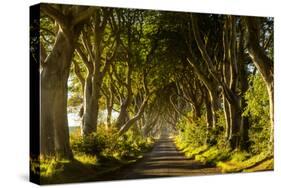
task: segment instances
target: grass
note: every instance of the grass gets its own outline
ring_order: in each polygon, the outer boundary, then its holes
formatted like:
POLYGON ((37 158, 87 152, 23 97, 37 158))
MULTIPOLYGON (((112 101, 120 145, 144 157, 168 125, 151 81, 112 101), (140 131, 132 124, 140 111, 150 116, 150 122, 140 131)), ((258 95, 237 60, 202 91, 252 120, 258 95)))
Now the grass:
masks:
POLYGON ((186 158, 191 159, 193 159, 198 155, 208 150, 209 149, 208 146, 204 145, 203 146, 197 147, 188 147, 185 149, 183 151, 186 157, 186 158))
POLYGON ((195 160, 199 161, 205 164, 217 165, 217 162, 225 160, 229 158, 230 152, 228 148, 221 149, 216 146, 211 146, 213 147, 210 147, 202 153, 195 156, 195 160))
POLYGON ((240 151, 236 150, 232 151, 227 147, 223 148, 219 148, 218 146, 210 146, 205 145, 201 146, 194 147, 196 146, 186 146, 186 144, 181 143, 180 139, 175 138, 174 140, 176 145, 178 149, 182 151, 188 159, 194 159, 202 163, 210 165, 219 167, 223 173, 242 172, 250 172, 261 171, 272 170, 274 165, 273 155, 269 153, 265 152, 259 154, 254 156, 244 151, 240 151))
POLYGON ((97 172, 97 161, 95 157, 89 156, 76 155, 74 159, 72 160, 57 160, 54 158, 50 158, 44 159, 40 158, 40 160, 34 160, 31 162, 31 166, 33 173, 38 174, 40 174, 40 183, 43 184, 49 184, 62 183, 81 182, 85 180, 89 175, 98 173, 97 172))
POLYGON ((251 157, 244 160, 234 160, 232 159, 227 161, 221 162, 218 163, 217 166, 221 167, 223 173, 238 172, 252 172, 257 171, 272 170, 273 168, 273 156, 269 155, 266 153, 262 153, 251 157))
POLYGON ((155 141, 151 138, 143 139, 139 138, 131 134, 125 135, 127 137, 121 138, 116 138, 109 134, 102 132, 86 141, 77 136, 79 131, 76 129, 71 135, 71 145, 73 150, 74 158, 73 160, 57 160, 53 157, 43 159, 42 157, 36 160, 32 160, 31 164, 31 168, 34 173, 40 176, 40 184, 51 184, 68 183, 92 181, 96 181, 101 179, 106 180, 111 179, 109 175, 114 172, 126 166, 134 163, 144 156, 142 155, 151 149, 155 141), (108 137, 112 137, 111 141, 108 137))
POLYGON ((255 172, 260 171, 273 170, 274 166, 274 160, 275 159, 271 158, 267 160, 266 160, 263 162, 262 162, 259 164, 251 168, 243 170, 243 172, 255 172))
POLYGON ((99 157, 82 154, 76 154, 73 160, 56 160, 55 158, 43 159, 40 160, 40 164, 38 161, 33 161, 31 166, 34 173, 40 173, 40 184, 49 184, 70 183, 79 182, 92 181, 99 180, 101 177, 106 180, 106 174, 113 172, 120 169, 125 166, 137 162, 144 155, 139 155, 133 159, 127 160, 123 160, 112 157, 99 157))

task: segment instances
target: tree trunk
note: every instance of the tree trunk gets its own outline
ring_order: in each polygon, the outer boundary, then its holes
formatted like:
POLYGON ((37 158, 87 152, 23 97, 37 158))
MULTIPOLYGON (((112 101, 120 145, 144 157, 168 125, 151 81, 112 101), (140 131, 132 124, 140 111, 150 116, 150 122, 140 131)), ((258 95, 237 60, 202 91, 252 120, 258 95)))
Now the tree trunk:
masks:
POLYGON ((192 104, 193 114, 193 119, 196 120, 201 117, 201 115, 200 106, 197 104, 192 104))
MULTIPOLYGON (((245 65, 244 50, 245 49, 241 48, 240 58, 238 62, 239 62, 240 72, 240 76, 241 92, 240 96, 242 96, 240 100, 241 100, 241 110, 245 109, 247 105, 247 101, 245 99, 245 92, 249 89, 249 85, 247 81, 245 80, 248 80, 247 67, 247 65, 245 65)), ((241 123, 240 136, 241 134, 241 149, 244 150, 248 151, 249 149, 250 144, 249 141, 249 126, 250 128, 249 122, 249 118, 245 116, 242 116, 241 123)), ((242 44, 242 43, 243 42, 239 43, 242 44)))
POLYGON ((250 17, 246 17, 245 20, 244 20, 248 31, 247 36, 247 47, 251 58, 254 64, 260 72, 263 79, 266 84, 269 97, 270 109, 270 119, 271 127, 270 146, 273 142, 274 120, 274 69, 273 60, 267 56, 265 49, 263 49, 260 45, 260 30, 261 26, 259 23, 258 18, 250 17))
POLYGON ((241 122, 241 114, 240 110, 239 105, 237 105, 238 100, 237 102, 236 100, 236 104, 232 104, 228 105, 230 106, 229 110, 230 114, 230 129, 229 138, 230 144, 232 149, 235 149, 240 148, 241 144, 241 138, 240 132, 241 122))
POLYGON ((98 121, 99 103, 100 87, 99 83, 96 82, 98 81, 93 81, 92 76, 93 75, 89 75, 86 80, 84 95, 84 111, 82 127, 82 135, 85 136, 86 136, 92 133, 92 132, 96 132, 97 128, 98 121))
POLYGON ((126 101, 121 104, 121 107, 119 115, 116 122, 116 127, 119 129, 121 129, 122 125, 124 125, 126 122, 126 118, 128 117, 127 106, 128 108, 127 102, 128 104, 127 100, 128 100, 127 98, 126 101))
POLYGON ((147 96, 142 103, 140 108, 139 109, 137 114, 132 118, 127 121, 126 122, 126 123, 122 125, 119 131, 119 135, 121 135, 125 133, 130 127, 140 119, 143 114, 149 98, 147 96))
POLYGON ((270 132, 270 144, 273 144, 274 142, 274 98, 273 83, 271 84, 267 84, 267 89, 269 97, 269 101, 270 115, 270 121, 271 125, 270 132))
POLYGON ((92 132, 96 132, 97 130, 98 121, 99 107, 100 91, 100 86, 98 85, 97 84, 95 88, 94 86, 92 105, 93 110, 92 113, 93 120, 92 125, 92 132))
POLYGON ((91 122, 90 117, 91 119, 91 108, 90 110, 91 105, 92 101, 91 103, 92 97, 91 99, 92 91, 92 86, 91 82, 92 78, 90 77, 92 77, 90 73, 88 73, 88 75, 85 81, 84 95, 83 100, 83 107, 84 105, 83 111, 84 109, 82 121, 81 134, 82 135, 88 134, 91 131, 89 130, 88 129, 89 125, 87 124, 91 122))
POLYGON ((209 137, 210 137, 209 133, 212 127, 213 121, 212 109, 209 97, 207 96, 206 95, 205 100, 206 114, 207 124, 207 128, 206 132, 207 130, 206 135, 207 135, 206 138, 206 144, 209 143, 209 137))
POLYGON ((223 96, 224 113, 225 119, 225 139, 228 140, 230 133, 230 126, 231 128, 230 123, 230 107, 228 102, 225 96, 223 96))
POLYGON ((212 127, 213 129, 216 128, 217 121, 217 117, 216 113, 219 108, 218 105, 218 97, 216 93, 216 91, 211 91, 209 90, 210 101, 211 105, 212 117, 212 127))
POLYGON ((206 96, 205 100, 206 114, 207 124, 207 128, 211 128, 212 126, 212 122, 213 120, 212 115, 212 111, 210 102, 208 96, 206 96))
POLYGON ((61 31, 59 31, 51 54, 47 57, 44 68, 41 73, 41 114, 41 153, 43 156, 50 155, 55 155, 60 158, 66 158, 70 159, 73 157, 69 142, 69 135, 67 115, 67 84, 71 62, 72 56, 74 51, 75 39, 67 37, 67 35, 61 31))
POLYGON ((110 126, 111 127, 112 112, 112 107, 113 106, 109 105, 107 107, 107 130, 110 126))

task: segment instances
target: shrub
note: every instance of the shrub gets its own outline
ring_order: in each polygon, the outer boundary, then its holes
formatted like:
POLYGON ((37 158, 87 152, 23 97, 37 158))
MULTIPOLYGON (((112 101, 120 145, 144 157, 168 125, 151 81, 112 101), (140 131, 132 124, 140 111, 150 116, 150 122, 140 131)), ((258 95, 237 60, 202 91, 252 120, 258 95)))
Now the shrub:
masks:
MULTIPOLYGON (((249 133, 250 145, 250 150, 253 154, 257 154, 267 150, 272 147, 269 147, 270 133, 270 127, 269 104, 269 100, 268 95, 266 90, 266 86, 259 73, 256 75, 251 75, 249 79, 251 86, 245 94, 245 98, 247 102, 247 106, 244 111, 243 116, 249 117, 250 125, 249 133)), ((273 151, 268 151, 271 152, 273 151)))
POLYGON ((199 155, 196 155, 195 159, 202 162, 207 164, 211 164, 215 165, 216 163, 220 161, 227 160, 230 156, 230 150, 227 148, 221 149, 223 148, 218 148, 217 146, 213 146, 208 149, 208 150, 203 153, 199 155))
POLYGON ((127 131, 124 135, 118 137, 118 131, 114 127, 107 129, 103 128, 103 126, 100 126, 96 133, 91 134, 85 137, 83 137, 76 133, 71 134, 71 145, 75 155, 78 156, 82 154, 82 156, 88 155, 92 156, 96 155, 99 159, 106 160, 116 160, 114 159, 121 160, 127 158, 137 157, 143 152, 150 148, 153 142, 153 138, 145 138, 135 133, 131 130, 127 131))
POLYGON ((106 139, 105 135, 97 134, 98 133, 93 133, 85 137, 81 137, 81 135, 79 138, 72 140, 71 144, 74 151, 75 152, 87 154, 93 155, 100 154, 102 151, 106 146, 106 139))
POLYGON ((198 147, 204 145, 206 141, 207 135, 207 130, 205 118, 203 116, 197 120, 190 123, 187 123, 185 119, 182 119, 177 125, 180 131, 178 137, 177 135, 177 139, 178 143, 182 143, 181 146, 183 148, 191 146, 198 147))

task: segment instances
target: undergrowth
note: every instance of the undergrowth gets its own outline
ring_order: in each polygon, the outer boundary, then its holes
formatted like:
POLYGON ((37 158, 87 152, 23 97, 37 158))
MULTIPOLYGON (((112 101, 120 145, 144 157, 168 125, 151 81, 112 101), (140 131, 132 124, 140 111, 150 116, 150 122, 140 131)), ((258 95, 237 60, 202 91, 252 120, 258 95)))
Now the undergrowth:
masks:
POLYGON ((88 181, 93 180, 103 173, 120 168, 125 165, 132 163, 142 157, 143 153, 148 151, 151 149, 154 142, 153 138, 147 137, 149 138, 142 137, 136 134, 131 130, 119 137, 116 129, 112 128, 106 130, 100 126, 97 131, 97 132, 85 137, 80 136, 79 130, 73 132, 70 136, 70 142, 74 157, 74 160, 59 160, 53 157, 42 158, 36 159, 32 159, 31 164, 32 172, 40 175, 40 180, 42 184, 77 182, 88 181))
POLYGON ((218 121, 216 129, 211 131, 207 132, 206 123, 203 118, 199 118, 196 122, 188 123, 184 120, 178 123, 178 127, 179 133, 175 137, 174 141, 178 149, 183 152, 187 159, 193 159, 199 161, 204 164, 219 167, 223 173, 238 172, 248 172, 269 170, 273 170, 273 152, 272 147, 264 147, 268 143, 263 141, 259 144, 258 140, 250 134, 250 139, 251 143, 250 147, 248 151, 243 151, 238 149, 232 150, 229 144, 225 139, 223 126, 225 125, 223 114, 222 112, 218 112, 218 121), (206 139, 212 137, 211 141, 206 139), (253 143, 252 139, 256 139, 253 143))

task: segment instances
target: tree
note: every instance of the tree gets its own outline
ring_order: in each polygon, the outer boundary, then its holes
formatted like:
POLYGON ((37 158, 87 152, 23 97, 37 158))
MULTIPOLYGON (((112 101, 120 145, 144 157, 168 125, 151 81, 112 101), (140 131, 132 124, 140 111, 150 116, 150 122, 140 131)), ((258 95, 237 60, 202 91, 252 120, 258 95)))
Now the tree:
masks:
POLYGON ((41 139, 40 146, 41 150, 40 152, 42 156, 55 155, 60 158, 72 158, 72 152, 69 143, 69 138, 67 114, 67 84, 72 58, 76 43, 84 23, 89 19, 95 9, 94 7, 78 6, 57 5, 45 4, 41 6, 42 12, 56 22, 59 28, 56 34, 55 42, 51 51, 45 60, 41 59, 41 63, 42 70, 40 74, 41 80, 41 107, 40 112, 41 116, 41 120, 40 124, 41 128, 41 133, 40 137, 41 139))
POLYGON ((86 26, 82 36, 82 43, 76 49, 77 52, 82 60, 86 66, 87 70, 87 75, 85 79, 85 82, 83 106, 82 135, 86 136, 97 130, 97 126, 99 109, 99 101, 101 93, 101 88, 103 83, 103 79, 111 64, 115 56, 116 52, 118 48, 119 32, 117 29, 115 18, 113 14, 112 9, 98 9, 94 14, 92 22, 86 26), (113 22, 112 27, 109 27, 108 24, 110 21, 113 22))
POLYGON ((262 21, 260 18, 250 17, 245 17, 244 20, 247 29, 247 33, 246 37, 247 41, 247 47, 250 57, 260 73, 266 85, 269 98, 270 110, 271 133, 270 142, 273 143, 274 116, 274 67, 272 58, 273 54, 268 55, 267 51, 269 51, 268 49, 272 44, 273 36, 272 29, 272 25, 271 18, 269 18, 269 22, 267 24, 269 28, 267 32, 266 32, 261 35, 261 31, 262 21), (262 41, 261 40, 262 36, 267 36, 269 37, 264 37, 263 46, 260 45, 262 41))

